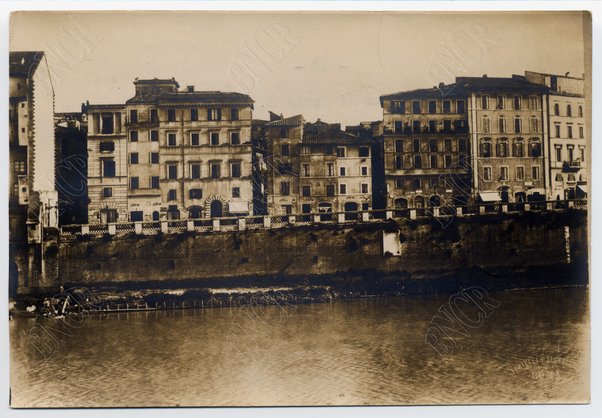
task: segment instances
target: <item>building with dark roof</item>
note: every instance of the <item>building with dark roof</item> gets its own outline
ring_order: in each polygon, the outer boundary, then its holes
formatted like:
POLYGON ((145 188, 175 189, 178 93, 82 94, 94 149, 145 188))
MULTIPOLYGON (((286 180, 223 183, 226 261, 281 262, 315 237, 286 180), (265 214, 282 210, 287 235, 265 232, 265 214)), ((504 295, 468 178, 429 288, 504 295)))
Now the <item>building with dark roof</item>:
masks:
POLYGON ((513 76, 508 78, 484 77, 457 77, 455 83, 380 96, 383 113, 383 128, 382 145, 384 160, 384 174, 387 185, 387 207, 435 207, 447 204, 464 204, 473 201, 500 201, 511 202, 545 198, 547 190, 547 161, 545 149, 547 141, 547 119, 546 100, 548 87, 533 83, 522 76, 513 76))

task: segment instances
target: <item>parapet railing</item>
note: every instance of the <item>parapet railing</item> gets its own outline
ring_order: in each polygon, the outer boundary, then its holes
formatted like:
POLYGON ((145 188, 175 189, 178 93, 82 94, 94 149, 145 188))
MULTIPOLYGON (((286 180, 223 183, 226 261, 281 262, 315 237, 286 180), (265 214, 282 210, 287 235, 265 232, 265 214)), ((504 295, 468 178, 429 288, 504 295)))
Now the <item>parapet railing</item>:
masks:
POLYGON ((334 224, 349 224, 381 222, 392 219, 396 220, 403 219, 411 220, 430 217, 444 220, 449 223, 450 218, 476 216, 493 216, 506 213, 543 212, 556 212, 570 209, 579 210, 587 210, 587 200, 555 200, 553 201, 535 201, 520 203, 484 203, 461 206, 451 206, 403 208, 394 208, 383 210, 372 210, 352 212, 333 212, 287 215, 275 215, 197 219, 171 220, 79 225, 67 225, 60 228, 61 236, 110 235, 138 234, 142 235, 175 234, 186 232, 240 231, 245 230, 270 229, 289 227, 334 224))

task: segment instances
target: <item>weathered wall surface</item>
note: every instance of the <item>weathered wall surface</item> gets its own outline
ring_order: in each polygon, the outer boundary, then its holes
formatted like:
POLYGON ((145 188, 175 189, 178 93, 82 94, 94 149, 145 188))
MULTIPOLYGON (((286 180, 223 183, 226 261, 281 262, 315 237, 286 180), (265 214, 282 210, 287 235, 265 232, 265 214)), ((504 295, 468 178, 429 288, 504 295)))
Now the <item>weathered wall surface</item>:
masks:
POLYGON ((199 282, 212 279, 242 277, 334 275, 343 273, 352 274, 366 272, 388 275, 399 272, 414 279, 430 279, 472 269, 518 269, 567 263, 566 225, 570 233, 570 261, 587 269, 587 235, 586 214, 577 212, 566 213, 509 215, 501 218, 457 218, 445 229, 434 219, 396 224, 392 222, 344 227, 304 228, 139 237, 135 236, 89 238, 61 238, 58 255, 59 276, 61 283, 89 285, 104 283, 138 283, 142 288, 145 282, 199 282), (400 231, 401 257, 383 256, 383 229, 400 231))

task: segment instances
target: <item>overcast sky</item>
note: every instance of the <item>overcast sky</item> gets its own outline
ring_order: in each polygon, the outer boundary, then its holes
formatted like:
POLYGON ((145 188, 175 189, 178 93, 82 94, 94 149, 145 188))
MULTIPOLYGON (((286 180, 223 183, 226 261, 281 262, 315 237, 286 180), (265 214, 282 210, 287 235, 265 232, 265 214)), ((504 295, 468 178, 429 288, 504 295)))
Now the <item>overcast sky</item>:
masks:
POLYGON ((100 103, 122 103, 134 94, 134 78, 175 78, 181 86, 194 85, 197 90, 237 91, 250 94, 255 101, 255 118, 266 119, 270 110, 290 116, 301 113, 309 121, 321 120, 348 125, 382 118, 379 95, 410 89, 431 87, 440 82, 453 82, 456 76, 508 76, 522 73, 526 70, 581 76, 584 71, 583 15, 579 12, 547 13, 364 13, 310 13, 96 12, 36 12, 12 14, 10 33, 10 50, 44 50, 46 54, 56 96, 56 111, 79 111, 82 102, 100 103))
POLYGON ((182 86, 191 85, 204 90, 238 91, 250 94, 256 102, 255 118, 266 118, 268 109, 288 115, 301 113, 309 120, 321 119, 346 125, 380 118, 379 95, 413 88, 430 87, 440 81, 451 82, 455 76, 472 75, 507 76, 527 70, 578 75, 584 72, 582 17, 580 13, 414 14, 374 13, 352 14, 284 13, 141 13, 137 12, 73 13, 14 14, 11 24, 11 50, 46 50, 55 89, 57 111, 76 111, 85 100, 95 103, 120 103, 133 96, 134 78, 175 78, 182 86))

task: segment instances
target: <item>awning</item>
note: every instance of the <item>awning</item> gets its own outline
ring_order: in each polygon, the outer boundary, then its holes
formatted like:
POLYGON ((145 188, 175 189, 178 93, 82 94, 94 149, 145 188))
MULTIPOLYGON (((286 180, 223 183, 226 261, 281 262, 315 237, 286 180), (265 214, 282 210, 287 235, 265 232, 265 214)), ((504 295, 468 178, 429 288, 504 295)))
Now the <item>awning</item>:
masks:
POLYGON ((233 214, 247 214, 249 213, 248 202, 244 201, 240 201, 242 202, 230 202, 228 208, 230 213, 233 214))
POLYGON ((576 188, 581 194, 582 192, 582 196, 585 197, 587 196, 587 187, 584 185, 577 185, 576 188))
POLYGON ((496 202, 500 201, 502 200, 498 192, 479 192, 478 195, 480 199, 483 203, 496 202))

